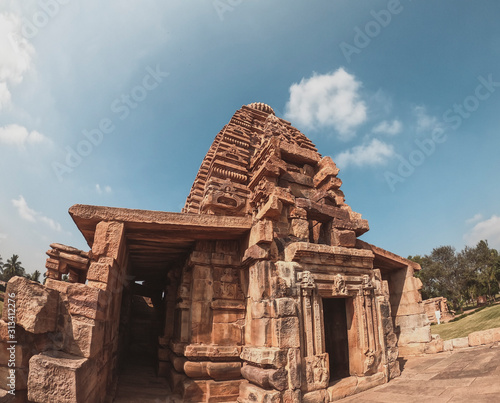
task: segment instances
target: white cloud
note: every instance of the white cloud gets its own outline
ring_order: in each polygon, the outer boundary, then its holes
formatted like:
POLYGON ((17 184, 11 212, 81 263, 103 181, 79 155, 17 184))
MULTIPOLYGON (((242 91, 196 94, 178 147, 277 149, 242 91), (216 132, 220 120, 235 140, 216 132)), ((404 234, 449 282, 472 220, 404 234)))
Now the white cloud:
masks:
POLYGON ((496 215, 492 215, 490 218, 479 222, 474 226, 470 232, 464 235, 464 240, 467 245, 475 245, 481 240, 487 240, 490 247, 500 249, 500 217, 496 215))
POLYGON ((28 221, 32 222, 36 222, 36 217, 38 213, 32 209, 27 205, 27 203, 22 195, 20 195, 18 200, 14 199, 12 199, 12 204, 13 202, 14 207, 16 207, 21 218, 28 221))
POLYGON ((395 135, 401 132, 402 128, 402 124, 398 119, 397 121, 396 119, 391 122, 385 121, 385 120, 381 122, 372 129, 372 133, 382 134, 395 135))
POLYGON ((48 138, 42 134, 36 131, 29 132, 25 127, 15 124, 11 124, 11 125, 0 127, 0 142, 9 145, 16 145, 22 149, 26 144, 37 144, 45 142, 51 142, 48 138))
POLYGON ((96 184, 96 190, 98 194, 108 193, 108 194, 112 192, 112 188, 111 187, 107 185, 103 188, 98 184, 96 184))
POLYGON ((0 50, 2 48, 0 60, 0 82, 9 82, 13 84, 17 84, 21 82, 25 73, 31 68, 32 62, 32 56, 34 52, 34 48, 21 34, 21 18, 11 13, 5 12, 0 14, 0 50))
POLYGON ((9 89, 8 91, 7 84, 4 82, 0 82, 0 110, 6 106, 10 104, 11 99, 11 95, 9 89))
POLYGON ((1 242, 6 239, 7 239, 7 235, 2 233, 0 233, 0 242, 1 242))
POLYGON ((466 220, 466 224, 469 225, 476 223, 482 219, 483 218, 482 214, 478 213, 472 217, 466 220))
POLYGON ((416 117, 417 121, 416 129, 417 133, 428 132, 432 132, 436 130, 444 131, 444 128, 441 122, 434 116, 430 116, 427 112, 426 108, 423 106, 416 106, 413 108, 413 112, 416 117))
POLYGON ((312 77, 306 79, 304 78, 298 83, 292 84, 289 90, 290 98, 286 105, 285 117, 293 123, 308 129, 329 128, 335 128, 338 132, 341 139, 346 140, 355 136, 354 129, 365 121, 367 117, 365 103, 358 94, 361 84, 354 76, 346 72, 342 67, 334 72, 321 75, 314 73, 312 77))
POLYGON ((361 167, 362 166, 369 166, 382 165, 390 158, 395 155, 393 146, 385 143, 377 139, 372 139, 371 142, 356 146, 348 150, 341 153, 334 158, 334 160, 339 167, 343 169, 350 165, 361 167))
POLYGON ((36 211, 29 207, 26 201, 21 194, 18 199, 11 199, 13 205, 17 210, 21 218, 27 221, 36 223, 37 222, 41 222, 47 225, 52 229, 56 231, 61 231, 62 229, 61 225, 55 221, 51 219, 36 211))

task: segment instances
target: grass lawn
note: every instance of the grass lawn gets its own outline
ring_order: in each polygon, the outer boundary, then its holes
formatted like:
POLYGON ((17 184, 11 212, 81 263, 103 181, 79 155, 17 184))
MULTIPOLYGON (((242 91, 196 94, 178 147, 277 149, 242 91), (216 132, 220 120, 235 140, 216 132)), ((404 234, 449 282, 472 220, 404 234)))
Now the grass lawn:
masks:
POLYGON ((500 304, 483 309, 483 310, 465 317, 457 321, 438 325, 432 325, 431 330, 432 334, 438 334, 444 340, 461 337, 464 337, 473 332, 493 328, 500 327, 500 304))

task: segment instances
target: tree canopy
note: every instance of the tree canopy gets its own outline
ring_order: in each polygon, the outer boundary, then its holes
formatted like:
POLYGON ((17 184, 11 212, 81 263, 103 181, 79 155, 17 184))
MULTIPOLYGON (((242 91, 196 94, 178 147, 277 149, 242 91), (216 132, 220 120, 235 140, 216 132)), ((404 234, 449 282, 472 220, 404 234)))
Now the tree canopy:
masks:
POLYGON ((423 282, 422 295, 424 299, 440 296, 446 297, 454 309, 461 309, 466 302, 474 301, 479 296, 484 295, 494 300, 496 295, 500 290, 500 259, 498 251, 489 247, 487 241, 482 240, 474 247, 467 246, 458 253, 452 246, 441 246, 433 249, 429 255, 421 256, 409 256, 409 259, 419 263, 423 269, 415 275, 423 282))
POLYGON ((37 270, 30 274, 26 272, 25 268, 23 267, 18 254, 13 254, 11 258, 10 258, 4 263, 0 255, 0 280, 7 282, 14 276, 20 276, 25 277, 30 280, 35 281, 40 283, 41 272, 37 270))

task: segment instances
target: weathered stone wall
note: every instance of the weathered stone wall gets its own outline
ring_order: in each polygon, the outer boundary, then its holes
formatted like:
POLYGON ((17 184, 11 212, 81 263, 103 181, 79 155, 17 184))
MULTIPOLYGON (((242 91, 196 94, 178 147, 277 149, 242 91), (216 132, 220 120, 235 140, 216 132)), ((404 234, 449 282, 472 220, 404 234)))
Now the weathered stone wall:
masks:
POLYGON ((421 281, 414 276, 414 269, 410 266, 406 267, 390 274, 389 287, 391 291, 390 297, 392 314, 394 322, 396 334, 398 335, 398 347, 400 356, 411 355, 424 351, 432 340, 429 322, 423 305, 420 291, 422 287, 421 281))
MULTIPOLYGON (((61 281, 49 277, 44 286, 26 279, 17 277, 10 280, 6 291, 15 297, 17 313, 15 335, 20 355, 17 379, 20 383, 16 389, 20 393, 27 389, 28 400, 36 402, 103 402, 110 391, 115 377, 118 343, 118 330, 123 280, 126 269, 126 249, 123 240, 123 224, 102 222, 97 225, 91 260, 87 275, 88 284, 61 281)), ((4 316, 4 321, 0 321, 0 327, 5 330, 9 316, 4 316)), ((4 331, 0 336, 3 343, 8 342, 8 335, 4 331)), ((74 280, 82 280, 76 275, 74 280)))

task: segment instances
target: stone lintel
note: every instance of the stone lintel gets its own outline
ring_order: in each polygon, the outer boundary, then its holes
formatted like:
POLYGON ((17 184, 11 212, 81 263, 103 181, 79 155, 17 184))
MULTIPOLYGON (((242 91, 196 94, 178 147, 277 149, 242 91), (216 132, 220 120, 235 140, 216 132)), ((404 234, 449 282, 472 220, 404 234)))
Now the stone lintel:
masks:
POLYGON ((413 268, 413 270, 418 271, 422 269, 419 264, 376 246, 360 240, 358 239, 356 243, 356 247, 372 251, 375 257, 375 266, 378 267, 390 269, 399 269, 409 267, 413 268))
POLYGON ((230 239, 235 236, 242 235, 252 227, 252 219, 248 217, 237 217, 195 214, 176 213, 157 211, 82 205, 76 204, 69 209, 69 213, 89 244, 92 245, 94 235, 97 224, 102 221, 113 221, 125 223, 127 233, 137 231, 143 231, 158 230, 176 232, 193 240, 202 239, 230 239))
POLYGON ((368 250, 349 248, 319 244, 313 244, 305 242, 297 242, 289 244, 285 249, 285 261, 294 261, 302 263, 322 264, 365 268, 372 268, 374 256, 372 252, 368 250))

